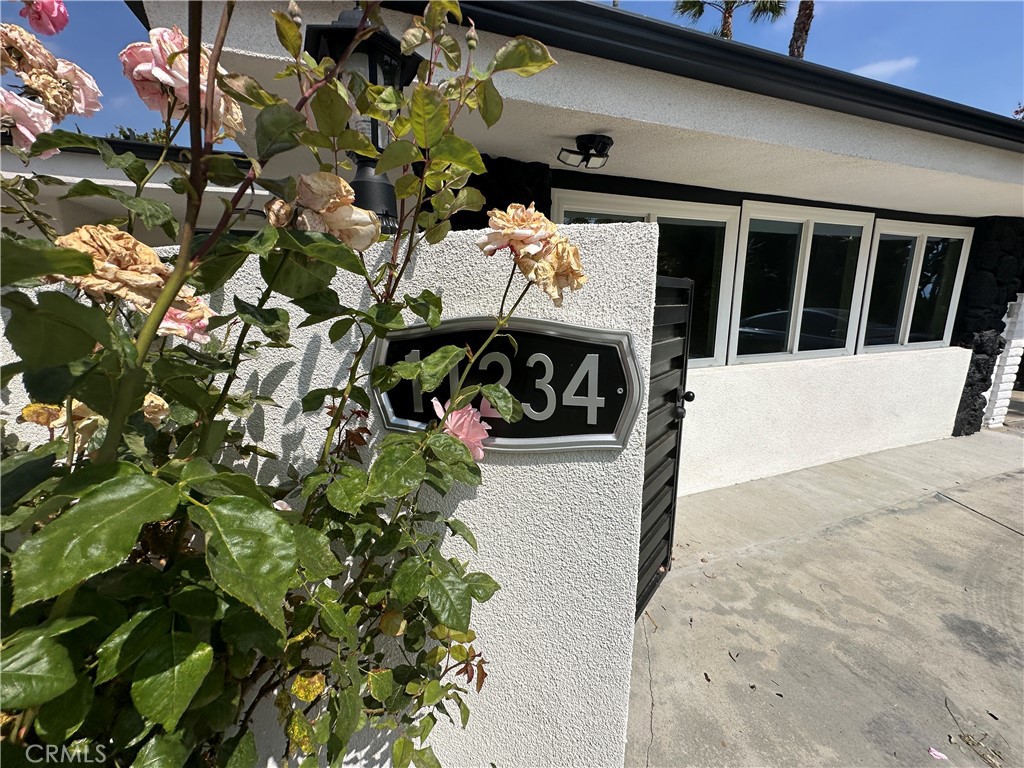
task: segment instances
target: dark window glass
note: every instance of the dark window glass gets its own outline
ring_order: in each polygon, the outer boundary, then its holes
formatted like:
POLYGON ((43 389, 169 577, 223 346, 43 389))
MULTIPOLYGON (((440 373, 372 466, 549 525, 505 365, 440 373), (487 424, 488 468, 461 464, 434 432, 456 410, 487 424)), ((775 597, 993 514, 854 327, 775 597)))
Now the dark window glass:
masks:
POLYGON ((957 239, 929 237, 925 245, 920 276, 917 287, 908 342, 936 341, 943 338, 951 302, 954 284, 960 258, 963 241, 957 239))
POLYGON ((866 346, 874 346, 900 343, 900 330, 907 296, 916 238, 911 236, 882 234, 879 239, 873 276, 864 342, 866 346))
POLYGON ((841 348, 846 346, 857 265, 862 233, 861 226, 825 224, 814 224, 809 257, 798 350, 815 350, 841 348))
POLYGON ((782 352, 787 350, 789 320, 792 309, 795 277, 802 230, 802 223, 752 220, 749 227, 742 291, 737 352, 741 355, 782 352))
POLYGON ((640 222, 646 221, 645 216, 634 216, 596 213, 579 211, 570 211, 566 210, 563 215, 563 224, 602 224, 617 223, 640 222))
POLYGON ((713 357, 715 353, 716 329, 719 305, 725 232, 725 222, 675 219, 659 217, 658 274, 671 277, 690 278, 695 282, 690 323, 690 357, 695 359, 713 357))

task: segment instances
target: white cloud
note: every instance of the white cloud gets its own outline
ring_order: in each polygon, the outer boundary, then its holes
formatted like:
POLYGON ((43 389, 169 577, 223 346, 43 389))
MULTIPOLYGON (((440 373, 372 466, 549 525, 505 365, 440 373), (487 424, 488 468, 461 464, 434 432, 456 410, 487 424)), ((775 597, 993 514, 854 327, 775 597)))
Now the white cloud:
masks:
POLYGON ((852 70, 853 74, 884 81, 890 81, 898 75, 913 70, 919 62, 917 57, 908 56, 901 58, 874 62, 852 70))

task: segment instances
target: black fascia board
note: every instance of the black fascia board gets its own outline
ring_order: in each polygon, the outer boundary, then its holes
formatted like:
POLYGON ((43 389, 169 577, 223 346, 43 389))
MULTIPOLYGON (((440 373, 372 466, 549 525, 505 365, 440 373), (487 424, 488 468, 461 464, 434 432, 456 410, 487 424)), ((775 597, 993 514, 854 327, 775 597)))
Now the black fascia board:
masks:
MULTIPOLYGON (((627 11, 583 0, 539 0, 520 2, 478 0, 460 3, 464 17, 472 18, 478 28, 506 36, 529 35, 550 46, 644 68, 833 111, 1016 152, 1024 153, 1024 122, 957 103, 717 37, 627 11)), ((423 1, 385 0, 385 8, 413 14, 422 13, 423 1)))

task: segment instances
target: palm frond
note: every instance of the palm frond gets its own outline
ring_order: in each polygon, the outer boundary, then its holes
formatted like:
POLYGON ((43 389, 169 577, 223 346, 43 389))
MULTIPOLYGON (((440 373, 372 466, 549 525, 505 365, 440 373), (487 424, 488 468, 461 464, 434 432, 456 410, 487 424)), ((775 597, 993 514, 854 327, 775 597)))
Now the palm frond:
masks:
POLYGON ((785 13, 787 4, 786 0, 753 0, 750 15, 751 21, 755 22, 766 20, 773 22, 778 21, 785 13))
POLYGON ((693 22, 699 21, 703 16, 707 3, 700 0, 676 0, 674 7, 674 13, 693 22))

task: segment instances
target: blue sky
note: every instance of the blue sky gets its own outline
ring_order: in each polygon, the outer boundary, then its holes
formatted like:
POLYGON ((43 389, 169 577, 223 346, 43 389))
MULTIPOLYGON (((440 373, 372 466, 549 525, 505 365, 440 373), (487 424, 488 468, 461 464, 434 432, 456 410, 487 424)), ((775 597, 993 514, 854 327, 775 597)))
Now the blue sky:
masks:
MULTIPOLYGON (((1024 97, 1024 49, 1020 38, 1024 25, 1024 0, 997 2, 975 0, 964 2, 911 2, 818 0, 805 58, 819 64, 872 77, 897 85, 1007 116, 1024 97)), ((72 20, 62 34, 42 39, 54 54, 76 62, 96 78, 103 93, 103 110, 91 119, 70 117, 62 126, 71 129, 77 124, 84 132, 105 136, 119 123, 141 131, 160 125, 157 113, 146 110, 123 74, 116 54, 128 43, 145 39, 145 30, 122 2, 99 0, 65 0, 72 20)), ((741 42, 782 53, 786 53, 797 2, 792 0, 788 17, 775 25, 750 23, 741 8, 736 17, 734 38, 741 42)), ((672 3, 665 0, 621 0, 621 8, 669 21, 681 21, 672 15, 672 3)), ((25 24, 16 14, 21 4, 0 0, 0 13, 4 21, 25 24)), ((696 29, 707 31, 715 26, 715 12, 710 9, 696 29)))

